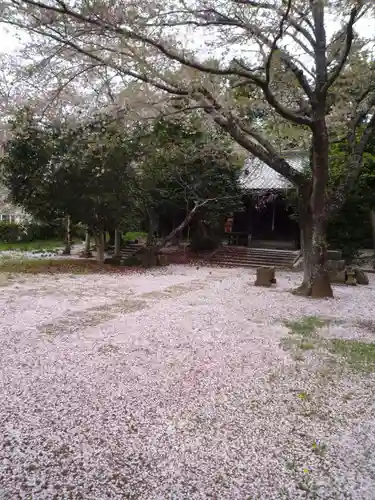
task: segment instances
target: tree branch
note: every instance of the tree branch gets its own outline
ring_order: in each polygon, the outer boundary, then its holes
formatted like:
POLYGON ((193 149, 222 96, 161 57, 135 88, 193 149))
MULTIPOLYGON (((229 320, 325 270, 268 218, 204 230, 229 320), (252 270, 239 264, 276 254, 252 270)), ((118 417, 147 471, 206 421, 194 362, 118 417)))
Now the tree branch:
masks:
POLYGON ((270 81, 270 72, 272 61, 273 55, 277 48, 278 41, 282 38, 284 30, 284 24, 288 18, 290 12, 292 0, 288 0, 287 10, 282 15, 280 23, 279 30, 273 41, 271 46, 269 55, 267 59, 266 66, 266 82, 269 87, 270 81))
POLYGON ((357 6, 352 9, 350 16, 349 21, 346 28, 346 35, 345 44, 342 50, 340 59, 335 69, 331 73, 328 77, 327 83, 324 87, 323 91, 325 92, 332 86, 339 76, 348 59, 351 50, 354 34, 354 25, 356 21, 357 15, 362 7, 357 6))

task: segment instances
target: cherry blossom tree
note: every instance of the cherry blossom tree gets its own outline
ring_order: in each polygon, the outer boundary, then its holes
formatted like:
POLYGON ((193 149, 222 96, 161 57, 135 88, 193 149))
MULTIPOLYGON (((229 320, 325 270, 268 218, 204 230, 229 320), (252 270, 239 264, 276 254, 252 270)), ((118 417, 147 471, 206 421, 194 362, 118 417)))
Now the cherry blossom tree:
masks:
POLYGON ((4 0, 1 20, 27 31, 44 56, 63 62, 68 69, 77 64, 83 74, 97 68, 106 68, 113 83, 123 79, 128 83, 138 81, 146 89, 153 87, 161 102, 168 97, 168 104, 181 112, 193 108, 200 108, 241 146, 290 181, 298 189, 300 222, 304 233, 303 243, 305 272, 301 293, 317 296, 331 296, 332 292, 326 270, 326 232, 328 219, 343 205, 347 193, 360 174, 366 145, 375 131, 375 67, 373 57, 374 44, 373 31, 368 30, 369 36, 360 36, 360 30, 370 22, 375 10, 373 0, 334 0, 327 2, 319 0, 219 0, 112 1, 103 0, 92 3, 86 0, 68 1, 4 0), (337 189, 330 196, 327 189, 330 172, 329 151, 331 142, 345 136, 348 144, 347 168, 337 189), (311 173, 307 176, 293 168, 284 157, 285 143, 301 144, 310 156, 311 173))

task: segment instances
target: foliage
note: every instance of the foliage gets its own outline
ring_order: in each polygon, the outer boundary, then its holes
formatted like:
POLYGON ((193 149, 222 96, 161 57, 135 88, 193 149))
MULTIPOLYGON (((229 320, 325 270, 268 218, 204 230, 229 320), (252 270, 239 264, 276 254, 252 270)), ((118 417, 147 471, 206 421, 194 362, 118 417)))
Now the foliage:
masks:
MULTIPOLYGON (((37 43, 30 44, 25 52, 28 59, 34 54, 46 64, 34 66, 36 76, 48 69, 55 63, 60 70, 52 72, 53 87, 66 94, 66 86, 77 79, 87 81, 87 73, 98 83, 96 95, 102 96, 103 83, 97 76, 98 71, 106 70, 106 88, 111 90, 111 83, 130 79, 140 82, 138 90, 145 94, 144 108, 137 111, 143 116, 152 114, 149 104, 156 102, 162 112, 199 108, 239 144, 297 187, 305 209, 300 211, 305 233, 312 231, 304 246, 312 256, 311 266, 305 263, 306 290, 309 294, 318 276, 326 278, 327 293, 331 293, 324 265, 327 219, 340 208, 361 170, 363 153, 370 136, 375 130, 375 65, 371 57, 373 34, 362 36, 360 22, 373 20, 374 1, 339 0, 332 2, 297 0, 256 2, 232 0, 199 0, 187 4, 185 0, 167 0, 157 5, 153 2, 131 2, 121 10, 116 3, 106 1, 89 3, 79 0, 71 4, 30 0, 16 2, 5 0, 2 16, 4 21, 28 30, 37 35, 37 43), (337 190, 328 194, 330 141, 344 136, 348 138, 348 174, 337 190), (285 149, 298 147, 312 150, 310 182, 284 158, 285 149), (62 78, 55 77, 66 66, 78 68, 74 71, 62 71, 62 78), (204 40, 204 48, 194 43, 196 39, 204 40), (332 31, 332 17, 337 21, 337 29, 332 31), (150 85, 155 89, 150 100, 150 85)), ((124 102, 124 91, 111 99, 113 105, 124 102)), ((128 96, 125 107, 132 104, 128 96)))
POLYGON ((123 238, 125 242, 133 241, 138 240, 146 240, 147 238, 147 233, 140 231, 129 231, 124 234, 123 238))
POLYGON ((22 235, 22 229, 20 225, 16 223, 14 223, 0 222, 0 241, 7 243, 14 243, 20 240, 22 235))
POLYGON ((123 261, 123 265, 125 266, 132 267, 140 267, 141 265, 141 261, 138 257, 134 256, 130 256, 123 261))
POLYGON ((13 136, 7 144, 5 156, 2 163, 2 175, 12 201, 23 206, 26 211, 43 220, 55 221, 68 214, 74 223, 82 223, 93 232, 126 228, 125 224, 132 223, 143 218, 148 221, 148 229, 153 231, 151 214, 171 221, 175 216, 184 217, 200 204, 199 214, 200 228, 204 224, 206 235, 219 227, 221 216, 239 206, 241 194, 237 182, 239 170, 229 141, 221 134, 204 132, 201 120, 196 116, 184 121, 159 119, 149 125, 137 126, 127 129, 117 121, 89 123, 74 127, 39 124, 27 110, 22 110, 13 123, 13 136))
POLYGON ((101 124, 91 124, 73 127, 41 124, 26 110, 22 110, 17 116, 12 125, 13 136, 6 145, 6 153, 2 161, 2 179, 9 192, 12 202, 21 206, 37 219, 50 222, 69 214, 74 223, 80 222, 95 230, 116 227, 128 205, 128 187, 130 164, 134 157, 133 144, 127 138, 123 129, 114 125, 105 127, 101 124))
POLYGON ((58 202, 60 198, 55 196, 56 193, 62 194, 55 184, 50 160, 54 150, 54 141, 57 131, 52 128, 47 128, 41 125, 37 125, 36 121, 28 109, 22 109, 11 123, 11 129, 14 137, 5 144, 5 154, 1 160, 1 169, 2 181, 8 190, 12 203, 22 206, 26 212, 43 221, 50 221, 64 215, 58 202))
POLYGON ((242 204, 238 178, 240 170, 240 164, 237 156, 233 151, 232 143, 221 133, 204 130, 202 120, 195 116, 184 119, 158 119, 149 129, 142 142, 144 155, 139 164, 138 189, 139 202, 138 207, 144 218, 155 218, 162 221, 167 232, 177 225, 196 204, 206 202, 200 209, 191 226, 192 234, 204 225, 206 235, 221 230, 223 216, 234 209, 240 210, 242 204))
POLYGON ((367 343, 351 340, 335 339, 330 342, 329 347, 330 351, 342 357, 353 369, 361 371, 375 371, 375 343, 367 343))
POLYGON ((328 323, 325 319, 314 316, 304 316, 300 320, 286 321, 284 322, 285 326, 289 329, 289 333, 299 335, 303 337, 309 336, 324 326, 328 323))
POLYGON ((62 240, 35 240, 33 241, 20 241, 16 243, 6 243, 0 242, 0 251, 9 250, 29 252, 37 253, 46 251, 47 252, 57 252, 58 248, 62 248, 62 240))
MULTIPOLYGON (((349 260, 354 257, 359 249, 370 248, 373 246, 372 237, 372 230, 370 216, 370 211, 375 209, 375 134, 366 150, 364 157, 364 165, 358 180, 348 194, 348 197, 339 213, 330 222, 328 229, 328 240, 332 248, 340 248, 343 252, 344 257, 349 260)), ((347 150, 347 145, 345 140, 334 144, 331 148, 331 189, 336 190, 346 173, 348 168, 347 163, 348 159, 347 150)))

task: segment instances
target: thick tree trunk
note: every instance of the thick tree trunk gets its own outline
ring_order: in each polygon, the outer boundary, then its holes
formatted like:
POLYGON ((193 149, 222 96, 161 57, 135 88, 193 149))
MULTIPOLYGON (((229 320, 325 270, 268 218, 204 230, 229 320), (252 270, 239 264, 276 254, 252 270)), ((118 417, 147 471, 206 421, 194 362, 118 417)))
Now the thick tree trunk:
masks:
POLYGON ((311 297, 318 298, 333 297, 333 293, 328 272, 326 268, 327 256, 326 227, 326 221, 317 219, 314 223, 313 233, 312 252, 311 279, 311 297))
POLYGON ((372 228, 373 242, 374 258, 374 262, 373 266, 375 270, 375 210, 371 210, 370 215, 371 224, 372 228))
MULTIPOLYGON (((314 112, 316 120, 312 130, 313 134, 312 143, 312 164, 313 182, 310 200, 313 224, 312 245, 312 254, 311 273, 309 287, 309 295, 316 298, 333 297, 333 294, 326 265, 327 257, 327 248, 326 233, 328 221, 326 191, 328 183, 329 169, 329 145, 328 132, 325 120, 325 107, 324 102, 320 102, 317 106, 314 112)), ((318 88, 322 82, 317 82, 318 88)))
POLYGON ((292 292, 298 295, 309 296, 310 294, 310 286, 312 271, 312 247, 313 221, 312 214, 310 205, 311 185, 306 184, 304 187, 300 187, 298 194, 298 221, 300 229, 300 234, 301 252, 303 264, 303 280, 300 286, 292 292))
POLYGON ((121 233, 117 228, 114 233, 114 256, 115 258, 119 258, 120 257, 121 247, 121 233))
POLYGON ((97 233, 95 238, 96 240, 97 253, 96 254, 97 261, 100 263, 104 263, 105 251, 105 234, 103 230, 102 230, 97 233))
POLYGON ((303 280, 301 285, 293 292, 298 295, 309 296, 311 293, 311 284, 312 269, 313 235, 313 231, 312 216, 310 212, 305 212, 302 217, 301 214, 299 219, 301 235, 301 251, 303 263, 303 280))
POLYGON ((305 286, 309 284, 312 273, 312 225, 308 225, 301 231, 302 241, 302 253, 304 265, 303 266, 303 285, 305 286))
POLYGON ((65 247, 63 251, 63 255, 70 255, 71 253, 71 219, 69 215, 68 215, 66 219, 66 238, 65 247))

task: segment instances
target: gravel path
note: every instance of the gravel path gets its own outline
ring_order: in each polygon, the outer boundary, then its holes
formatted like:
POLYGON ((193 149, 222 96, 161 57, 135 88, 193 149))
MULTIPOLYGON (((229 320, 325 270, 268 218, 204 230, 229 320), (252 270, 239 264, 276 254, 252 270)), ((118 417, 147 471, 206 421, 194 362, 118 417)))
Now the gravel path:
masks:
POLYGON ((293 338, 284 322, 310 315, 332 320, 319 330, 320 339, 344 338, 375 342, 373 307, 375 296, 375 278, 368 287, 335 287, 335 300, 314 301, 292 296, 288 291, 301 278, 295 274, 282 274, 275 289, 254 288, 252 271, 173 266, 139 275, 27 276, 14 278, 0 290, 1 317, 0 322, 0 499, 112 499, 157 500, 166 499, 269 500, 309 498, 374 500, 375 496, 375 431, 374 372, 355 371, 326 350, 323 343, 299 353, 284 340, 293 338))

